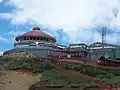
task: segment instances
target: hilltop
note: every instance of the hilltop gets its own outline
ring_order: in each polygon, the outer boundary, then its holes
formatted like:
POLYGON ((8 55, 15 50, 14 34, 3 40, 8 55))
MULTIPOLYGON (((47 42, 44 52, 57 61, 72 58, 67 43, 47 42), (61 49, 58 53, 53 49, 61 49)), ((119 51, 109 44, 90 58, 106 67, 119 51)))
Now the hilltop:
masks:
MULTIPOLYGON (((86 78, 81 77, 81 78, 70 76, 72 75, 66 75, 68 74, 59 71, 59 70, 49 66, 48 63, 42 62, 38 59, 40 58, 35 58, 17 57, 1 57, 0 60, 0 64, 2 72, 3 70, 10 73, 12 72, 12 74, 11 75, 22 72, 21 76, 19 73, 19 79, 24 77, 27 78, 27 77, 31 79, 33 78, 33 81, 37 80, 36 81, 36 82, 29 84, 29 89, 32 90, 33 87, 37 87, 37 88, 41 86, 54 87, 74 87, 78 88, 81 87, 85 88, 86 87, 90 87, 95 86, 93 87, 98 87, 98 85, 94 82, 96 81, 89 80, 86 78), (23 76, 26 75, 28 76, 23 76)), ((93 77, 94 77, 102 82, 105 82, 111 85, 114 83, 120 82, 120 71, 118 70, 111 69, 95 68, 91 66, 79 64, 73 64, 62 62, 52 62, 60 66, 64 69, 68 70, 72 72, 75 72, 87 75, 93 77)), ((20 82, 21 81, 17 81, 15 82, 20 82)), ((17 83, 19 84, 21 83, 17 83)), ((12 84, 12 81, 11 82, 12 84)))

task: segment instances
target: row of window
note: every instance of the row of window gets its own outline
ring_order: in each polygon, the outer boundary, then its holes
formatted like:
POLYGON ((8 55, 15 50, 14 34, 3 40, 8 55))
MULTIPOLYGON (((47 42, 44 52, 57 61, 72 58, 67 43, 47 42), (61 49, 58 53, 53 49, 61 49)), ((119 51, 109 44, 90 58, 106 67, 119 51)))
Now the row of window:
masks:
POLYGON ((49 38, 39 37, 23 37, 25 38, 21 38, 20 41, 25 40, 40 40, 49 41, 53 41, 53 40, 49 38))
POLYGON ((83 47, 92 47, 90 46, 95 47, 102 47, 100 46, 104 45, 104 47, 109 48, 114 48, 115 46, 114 45, 110 45, 99 43, 95 43, 93 44, 89 45, 91 46, 81 45, 70 45, 70 48, 74 48, 83 47))
MULTIPOLYGON (((89 48, 92 49, 102 49, 103 47, 91 47, 93 48, 89 48)), ((116 48, 113 46, 104 46, 105 49, 106 48, 116 48)))
POLYGON ((74 46, 70 46, 70 48, 76 48, 80 47, 84 48, 88 46, 85 46, 81 45, 83 46, 75 45, 74 46))
MULTIPOLYGON (((63 47, 55 46, 51 44, 52 45, 49 45, 45 44, 47 45, 43 44, 38 44, 38 45, 39 46, 46 47, 51 47, 56 48, 60 48, 64 49, 66 47, 63 47)), ((15 45, 13 46, 20 47, 25 47, 34 46, 38 46, 36 45, 37 44, 31 44, 29 45, 15 45)))
MULTIPOLYGON (((70 46, 70 48, 85 48, 89 49, 88 47, 84 46, 70 46)), ((101 45, 100 47, 90 47, 90 49, 98 49, 102 49, 101 45)), ((104 46, 104 48, 116 48, 113 46, 104 46)))

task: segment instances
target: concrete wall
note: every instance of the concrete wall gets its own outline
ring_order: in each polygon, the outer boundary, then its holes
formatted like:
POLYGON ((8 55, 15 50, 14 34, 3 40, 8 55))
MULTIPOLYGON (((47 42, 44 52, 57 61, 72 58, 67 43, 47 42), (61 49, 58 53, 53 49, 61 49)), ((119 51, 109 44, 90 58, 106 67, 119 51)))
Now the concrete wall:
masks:
POLYGON ((116 48, 115 53, 115 58, 119 58, 120 60, 120 48, 116 48))
POLYGON ((6 54, 11 52, 16 53, 24 52, 28 53, 26 52, 31 53, 32 53, 38 56, 43 57, 47 57, 49 55, 55 55, 53 56, 60 55, 65 55, 65 53, 59 52, 49 51, 49 49, 45 48, 15 48, 11 50, 10 50, 4 53, 6 54))
POLYGON ((103 50, 105 51, 99 50, 94 50, 91 52, 89 52, 89 58, 92 59, 99 59, 102 55, 107 58, 114 59, 115 59, 115 50, 103 50), (103 55, 103 53, 104 53, 104 54, 103 55))

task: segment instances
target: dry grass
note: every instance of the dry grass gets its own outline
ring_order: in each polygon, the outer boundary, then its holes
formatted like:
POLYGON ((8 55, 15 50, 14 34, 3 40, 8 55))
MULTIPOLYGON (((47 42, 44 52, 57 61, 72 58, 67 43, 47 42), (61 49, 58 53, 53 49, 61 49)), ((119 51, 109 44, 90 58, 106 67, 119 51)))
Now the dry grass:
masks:
POLYGON ((39 81, 40 75, 41 74, 34 74, 30 72, 25 70, 26 71, 22 70, 11 71, 13 70, 9 71, 6 71, 7 79, 4 83, 4 85, 0 90, 28 90, 29 86, 39 81))

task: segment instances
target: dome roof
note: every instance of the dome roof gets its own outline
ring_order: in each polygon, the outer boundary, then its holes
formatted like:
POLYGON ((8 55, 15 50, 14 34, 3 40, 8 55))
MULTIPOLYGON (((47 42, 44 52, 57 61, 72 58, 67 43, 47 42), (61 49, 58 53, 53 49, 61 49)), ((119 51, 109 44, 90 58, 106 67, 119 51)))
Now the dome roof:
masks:
POLYGON ((27 37, 39 37, 48 38, 54 40, 56 43, 56 39, 53 37, 39 30, 41 29, 38 27, 34 27, 33 30, 28 32, 16 37, 17 38, 15 38, 17 42, 20 38, 27 37))

